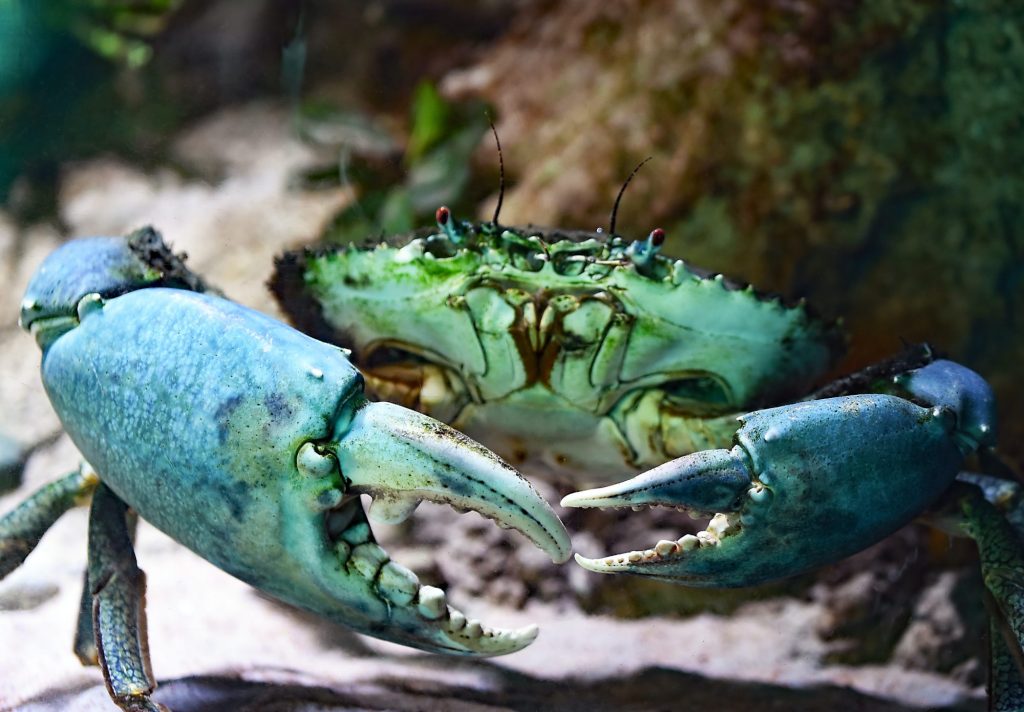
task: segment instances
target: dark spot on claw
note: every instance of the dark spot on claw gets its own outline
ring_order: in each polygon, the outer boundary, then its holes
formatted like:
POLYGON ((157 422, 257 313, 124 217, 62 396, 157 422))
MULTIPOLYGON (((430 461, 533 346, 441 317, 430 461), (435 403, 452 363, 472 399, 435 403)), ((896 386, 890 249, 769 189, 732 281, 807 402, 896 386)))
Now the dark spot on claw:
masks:
POLYGON ((653 246, 660 246, 664 243, 666 235, 664 230, 661 228, 656 228, 651 232, 650 236, 653 246))
POLYGON ((228 509, 233 519, 239 522, 243 521, 247 509, 251 500, 251 494, 247 485, 242 482, 237 482, 233 484, 216 483, 211 485, 220 496, 221 501, 228 509))
POLYGON ((269 415, 274 422, 287 422, 294 416, 294 409, 283 394, 279 393, 271 393, 264 398, 264 403, 269 415))
POLYGON ((150 286, 166 286, 176 288, 182 288, 198 292, 211 291, 211 287, 185 265, 186 253, 174 254, 164 242, 160 233, 150 226, 136 230, 127 237, 128 248, 138 259, 161 275, 157 284, 150 286))
POLYGON ((219 404, 215 412, 215 421, 217 425, 218 433, 218 439, 221 445, 226 443, 231 431, 231 419, 233 414, 242 403, 243 397, 240 395, 234 395, 227 398, 219 404))
POLYGON ((447 224, 447 223, 450 218, 450 211, 447 207, 443 206, 438 208, 435 214, 435 217, 438 224, 443 225, 447 224))

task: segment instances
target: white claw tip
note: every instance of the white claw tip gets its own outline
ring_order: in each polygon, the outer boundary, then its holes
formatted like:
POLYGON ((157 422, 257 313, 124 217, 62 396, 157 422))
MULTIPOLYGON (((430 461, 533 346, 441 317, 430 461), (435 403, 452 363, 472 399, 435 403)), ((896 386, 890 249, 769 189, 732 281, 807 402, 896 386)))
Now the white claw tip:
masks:
POLYGON ((539 626, 536 624, 530 624, 516 631, 516 636, 521 643, 523 647, 532 643, 537 637, 539 633, 539 626))
POLYGON ((563 497, 560 503, 562 507, 574 507, 576 502, 581 499, 578 492, 574 492, 563 497))
POLYGON ((600 560, 592 559, 583 556, 577 553, 574 556, 576 563, 583 568, 596 573, 612 573, 600 560))

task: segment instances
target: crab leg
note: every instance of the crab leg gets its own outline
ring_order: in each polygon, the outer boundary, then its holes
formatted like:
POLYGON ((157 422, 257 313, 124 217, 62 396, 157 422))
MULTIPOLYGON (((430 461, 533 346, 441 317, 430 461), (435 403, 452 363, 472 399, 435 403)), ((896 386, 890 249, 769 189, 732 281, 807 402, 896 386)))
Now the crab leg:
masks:
POLYGON ((1018 652, 1024 645, 1024 557, 1021 553, 1020 542, 1008 521, 981 494, 977 489, 964 487, 965 493, 958 498, 965 533, 975 540, 978 547, 984 581, 999 607, 1000 617, 1015 641, 1018 652))
POLYGON ((84 504, 99 481, 93 471, 84 462, 81 468, 43 487, 13 510, 0 519, 0 580, 20 565, 38 544, 45 532, 70 508, 84 504))
POLYGON ((96 666, 100 665, 93 621, 93 595, 89 582, 89 573, 87 568, 83 575, 83 582, 76 624, 73 651, 83 666, 96 666))
POLYGON ((136 562, 127 521, 127 506, 105 486, 101 485, 93 496, 89 525, 89 588, 93 597, 92 614, 99 660, 108 692, 118 706, 127 712, 166 712, 166 708, 152 701, 149 697, 155 686, 149 658, 144 604, 145 577, 136 562))
POLYGON ((922 519, 954 536, 967 536, 974 539, 978 547, 990 615, 990 666, 989 695, 993 711, 1008 712, 1024 708, 1024 593, 1024 557, 1021 553, 1021 544, 1024 540, 1024 495, 1016 482, 975 473, 961 473, 956 484, 935 509, 922 519))
MULTIPOLYGON (((88 567, 83 574, 83 582, 75 631, 73 651, 83 666, 100 666, 93 619, 93 604, 94 596, 90 585, 88 567)), ((130 509, 127 514, 127 527, 130 541, 134 542, 139 517, 130 509)))
POLYGON ((991 618, 989 624, 990 646, 991 655, 990 660, 989 696, 992 712, 1014 712, 1024 708, 1024 682, 1017 657, 1012 653, 1013 647, 1004 637, 1004 630, 995 618, 991 618))
POLYGON ((14 441, 0 433, 0 492, 5 492, 15 489, 20 485, 23 470, 28 453, 28 449, 22 447, 14 441))
POLYGON ((991 605, 990 638, 991 659, 990 672, 990 696, 995 710, 1018 710, 1024 703, 1024 592, 1024 556, 1020 550, 1024 535, 1019 519, 1023 513, 1020 486, 1015 483, 972 473, 964 473, 936 510, 924 519, 954 535, 968 536, 974 540, 978 548, 982 572, 991 605))

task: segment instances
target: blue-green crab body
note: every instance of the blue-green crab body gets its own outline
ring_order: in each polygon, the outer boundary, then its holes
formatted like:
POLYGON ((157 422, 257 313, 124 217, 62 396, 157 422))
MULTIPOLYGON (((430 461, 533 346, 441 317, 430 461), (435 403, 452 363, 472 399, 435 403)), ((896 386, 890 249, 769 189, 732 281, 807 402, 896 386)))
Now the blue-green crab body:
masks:
POLYGON ((584 567, 603 573, 635 573, 697 586, 746 586, 795 574, 854 553, 892 533, 926 511, 952 485, 967 453, 992 441, 993 408, 990 387, 972 371, 949 361, 937 361, 896 380, 901 394, 867 393, 810 401, 753 412, 741 417, 733 448, 697 453, 671 462, 618 485, 568 495, 562 504, 579 507, 658 506, 680 507, 713 518, 705 531, 647 549, 595 560, 576 556, 584 567))
POLYGON ((841 341, 834 327, 818 320, 801 305, 788 306, 659 254, 650 239, 633 243, 604 234, 459 223, 442 207, 436 232, 412 237, 405 245, 315 250, 287 254, 280 259, 272 286, 287 314, 309 334, 350 347, 373 393, 449 422, 526 469, 577 482, 607 483, 629 471, 637 472, 683 454, 728 443, 736 413, 802 393, 829 365, 841 341))
POLYGON ((556 516, 525 480, 492 453, 439 422, 395 405, 365 401, 361 378, 340 349, 308 337, 283 324, 217 296, 179 289, 143 288, 106 299, 93 292, 79 297, 72 316, 66 308, 39 310, 41 288, 31 285, 22 319, 44 349, 42 371, 45 388, 67 432, 107 486, 144 519, 221 568, 273 596, 360 631, 427 650, 477 655, 503 654, 523 647, 535 637, 535 628, 508 631, 486 628, 449 607, 441 590, 419 584, 415 574, 392 561, 375 542, 357 495, 372 495, 371 516, 391 521, 404 519, 423 498, 473 510, 521 531, 558 560, 568 558, 568 537, 556 516))

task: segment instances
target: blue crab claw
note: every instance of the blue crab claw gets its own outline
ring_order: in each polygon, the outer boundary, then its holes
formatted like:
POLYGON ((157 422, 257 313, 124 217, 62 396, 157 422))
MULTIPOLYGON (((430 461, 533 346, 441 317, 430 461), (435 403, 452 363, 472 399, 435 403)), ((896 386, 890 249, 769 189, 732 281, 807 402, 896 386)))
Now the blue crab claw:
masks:
POLYGON ((561 504, 574 507, 668 506, 685 510, 695 517, 712 517, 706 530, 671 541, 661 541, 649 549, 597 559, 576 556, 581 566, 599 573, 633 573, 695 586, 718 587, 745 586, 789 576, 856 552, 902 527, 934 502, 954 479, 963 458, 954 409, 944 406, 926 408, 892 395, 868 394, 818 400, 754 412, 742 417, 732 450, 713 450, 687 455, 620 484, 567 495, 561 504))
POLYGON ((425 650, 476 656, 500 655, 522 649, 536 637, 536 628, 493 630, 450 607, 442 590, 424 584, 376 543, 360 501, 363 494, 373 497, 372 514, 389 521, 402 520, 424 498, 479 512, 505 526, 520 530, 558 561, 568 559, 570 542, 561 522, 540 495, 500 458, 440 423, 402 407, 365 400, 362 378, 338 348, 315 340, 268 317, 214 295, 179 287, 188 282, 137 259, 132 246, 95 238, 84 243, 97 251, 81 253, 76 242, 54 254, 30 287, 21 318, 43 349, 43 381, 68 433, 111 492, 144 519, 227 572, 278 599, 364 633, 425 650), (56 289, 51 282, 91 255, 100 263, 77 287, 56 289), (176 288, 149 287, 150 281, 180 285, 176 288), (78 293, 102 286, 103 292, 78 293))
POLYGON ((528 646, 537 635, 536 625, 514 630, 491 628, 448 605, 444 591, 421 583, 413 572, 392 560, 386 551, 375 542, 367 517, 392 523, 406 519, 423 499, 449 505, 457 509, 477 512, 504 527, 518 530, 559 563, 569 559, 570 543, 566 530, 551 508, 524 478, 497 456, 455 430, 422 414, 386 402, 363 402, 354 406, 351 418, 339 422, 328 451, 310 442, 299 451, 299 471, 314 475, 340 470, 344 488, 328 491, 333 498, 323 502, 325 516, 319 519, 295 513, 295 545, 288 548, 293 552, 315 552, 313 559, 306 559, 306 569, 329 597, 322 605, 310 593, 291 600, 335 619, 344 610, 343 622, 380 637, 429 651, 478 656, 494 656, 514 652, 528 646), (362 510, 359 494, 373 497, 368 513, 362 510))
POLYGON ((346 433, 340 441, 337 453, 341 470, 351 492, 370 495, 373 499, 367 515, 372 519, 387 523, 402 522, 424 500, 445 504, 462 511, 472 510, 505 528, 518 530, 559 564, 569 559, 571 547, 567 532, 555 513, 525 478, 491 451, 452 428, 417 412, 387 402, 372 402, 358 409, 346 433))

